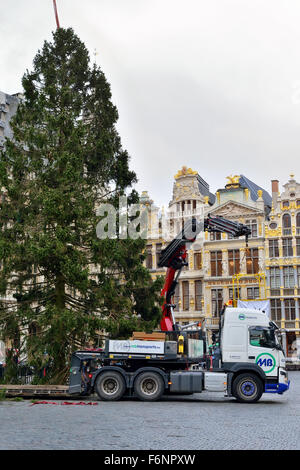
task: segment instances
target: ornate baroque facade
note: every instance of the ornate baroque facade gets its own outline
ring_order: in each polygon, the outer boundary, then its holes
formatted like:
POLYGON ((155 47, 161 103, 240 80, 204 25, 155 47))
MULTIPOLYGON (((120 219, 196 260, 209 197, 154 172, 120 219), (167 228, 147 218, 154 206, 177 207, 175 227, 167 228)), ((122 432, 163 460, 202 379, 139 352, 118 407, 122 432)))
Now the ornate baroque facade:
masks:
MULTIPOLYGON (((243 237, 236 239, 227 234, 204 233, 188 250, 188 266, 182 272, 174 300, 176 306, 176 318, 179 323, 184 324, 200 320, 205 326, 209 334, 218 328, 219 313, 224 303, 232 299, 234 303, 239 299, 246 301, 258 299, 270 299, 272 318, 282 330, 285 350, 290 356, 299 336, 300 266, 300 186, 293 178, 284 186, 285 190, 280 197, 277 180, 272 182, 272 197, 263 189, 242 175, 238 175, 227 177, 227 184, 214 195, 209 191, 209 185, 192 169, 184 167, 174 177, 173 193, 168 210, 172 235, 175 236, 181 229, 182 221, 195 215, 222 216, 248 225, 252 230, 247 246, 243 237)), ((147 255, 146 264, 153 276, 164 275, 165 271, 157 267, 160 252, 169 241, 164 239, 161 223, 163 213, 156 208, 152 212, 152 221, 158 229, 149 236, 147 243, 147 255)), ((150 207, 153 202, 149 199, 148 192, 143 192, 142 202, 150 207)))
POLYGON ((300 348, 300 335, 299 312, 300 290, 300 184, 296 182, 292 174, 289 181, 283 185, 284 190, 280 195, 279 188, 279 183, 276 179, 272 181, 272 208, 269 219, 265 225, 265 234, 266 269, 267 283, 268 287, 267 291, 268 299, 270 297, 272 317, 282 329, 286 350, 289 356, 299 356, 300 348))

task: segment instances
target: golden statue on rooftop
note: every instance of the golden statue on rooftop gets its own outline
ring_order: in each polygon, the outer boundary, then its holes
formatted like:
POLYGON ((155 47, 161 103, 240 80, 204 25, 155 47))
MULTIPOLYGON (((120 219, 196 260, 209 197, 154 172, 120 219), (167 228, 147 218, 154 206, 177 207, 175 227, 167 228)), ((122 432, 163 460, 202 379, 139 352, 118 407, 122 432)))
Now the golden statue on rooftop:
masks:
POLYGON ((174 177, 176 179, 182 176, 196 175, 199 173, 196 171, 191 170, 193 169, 186 167, 188 166, 183 166, 181 170, 180 169, 174 177))
POLYGON ((227 184, 231 184, 230 185, 234 184, 238 184, 240 179, 240 175, 233 175, 235 176, 230 175, 225 178, 229 180, 227 184))

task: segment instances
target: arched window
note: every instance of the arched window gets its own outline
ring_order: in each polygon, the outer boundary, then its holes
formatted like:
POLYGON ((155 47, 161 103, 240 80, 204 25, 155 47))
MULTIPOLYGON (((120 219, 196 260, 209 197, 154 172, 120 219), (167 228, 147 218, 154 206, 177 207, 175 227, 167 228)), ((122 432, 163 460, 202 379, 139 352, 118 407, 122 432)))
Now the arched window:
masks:
MULTIPOLYGON (((298 214, 297 212, 296 219, 296 234, 299 235, 300 233, 300 211, 298 214)), ((297 240, 299 240, 298 237, 297 240)))
POLYGON ((290 214, 284 214, 282 218, 283 234, 284 235, 291 235, 291 218, 290 214))

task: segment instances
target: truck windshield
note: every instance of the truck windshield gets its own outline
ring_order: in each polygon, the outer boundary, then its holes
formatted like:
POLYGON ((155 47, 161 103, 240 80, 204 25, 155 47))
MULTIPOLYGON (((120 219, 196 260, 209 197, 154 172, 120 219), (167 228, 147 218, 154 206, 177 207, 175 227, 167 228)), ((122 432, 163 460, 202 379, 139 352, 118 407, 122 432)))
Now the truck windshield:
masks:
POLYGON ((255 327, 251 327, 249 330, 250 336, 250 345, 255 346, 271 348, 275 348, 278 343, 276 340, 275 333, 273 328, 264 327, 260 327, 259 326, 255 327))

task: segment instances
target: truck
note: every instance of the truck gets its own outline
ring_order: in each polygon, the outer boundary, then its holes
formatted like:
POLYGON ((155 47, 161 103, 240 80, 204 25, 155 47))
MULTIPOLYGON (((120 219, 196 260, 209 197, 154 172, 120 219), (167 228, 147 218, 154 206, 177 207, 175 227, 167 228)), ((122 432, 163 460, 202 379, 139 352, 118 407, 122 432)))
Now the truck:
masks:
POLYGON ((164 395, 182 395, 205 392, 221 392, 227 397, 233 397, 240 403, 256 403, 264 393, 282 394, 289 389, 290 383, 285 366, 285 358, 280 339, 280 331, 276 324, 270 320, 265 312, 255 309, 235 307, 231 305, 224 305, 219 320, 218 334, 213 336, 211 344, 202 326, 196 322, 183 327, 177 324, 172 301, 181 270, 186 264, 187 246, 195 241, 200 230, 212 232, 226 232, 236 237, 245 236, 247 245, 250 229, 245 225, 218 217, 213 218, 208 215, 201 224, 193 218, 160 254, 159 266, 167 268, 165 282, 162 292, 164 299, 162 308, 161 331, 164 339, 157 339, 154 333, 143 340, 138 339, 120 340, 106 339, 104 348, 100 349, 76 351, 72 354, 69 385, 69 394, 89 395, 96 393, 101 400, 114 401, 126 396, 133 396, 145 401, 157 401, 164 395))

